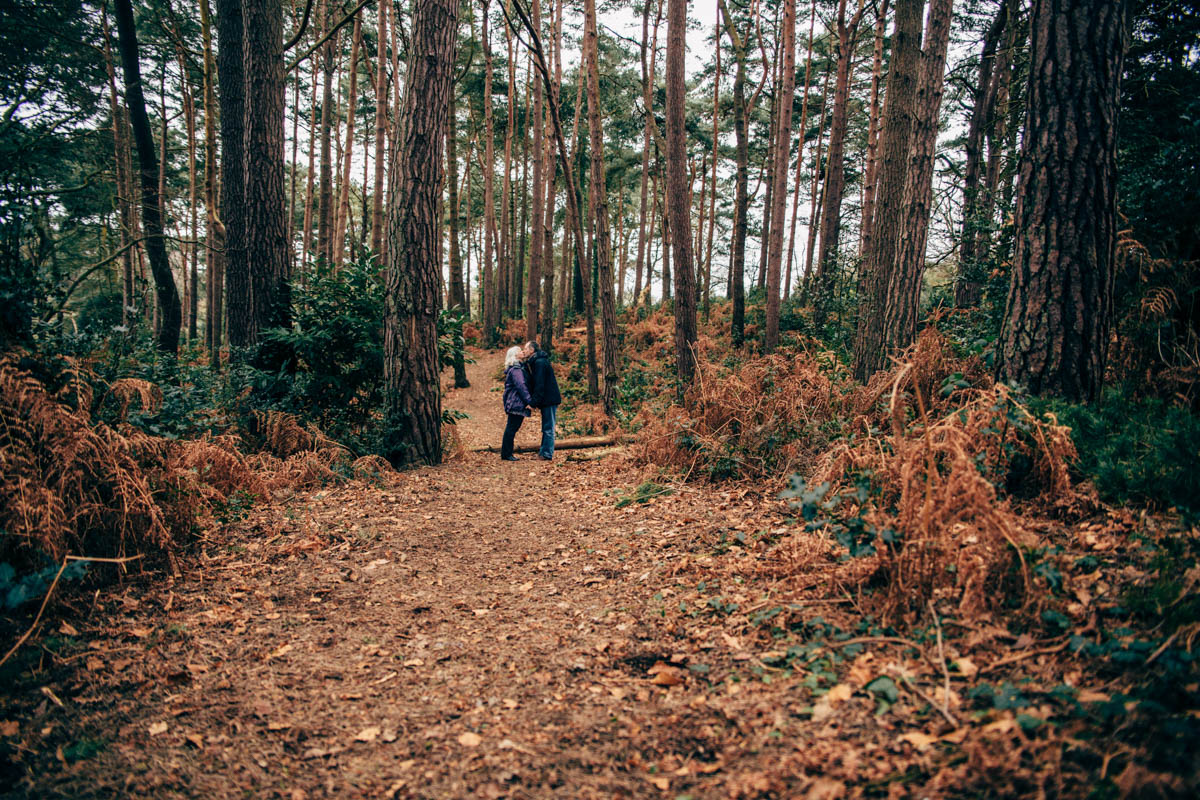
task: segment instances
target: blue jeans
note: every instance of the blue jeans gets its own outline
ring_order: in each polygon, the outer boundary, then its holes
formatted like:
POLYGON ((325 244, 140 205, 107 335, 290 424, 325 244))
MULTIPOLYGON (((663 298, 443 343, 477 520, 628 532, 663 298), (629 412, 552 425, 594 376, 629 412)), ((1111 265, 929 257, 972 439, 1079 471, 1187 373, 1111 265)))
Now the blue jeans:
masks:
POLYGON ((541 427, 542 435, 539 453, 541 457, 548 460, 552 458, 554 453, 555 433, 555 426, 558 406, 547 406, 540 409, 541 415, 541 427))

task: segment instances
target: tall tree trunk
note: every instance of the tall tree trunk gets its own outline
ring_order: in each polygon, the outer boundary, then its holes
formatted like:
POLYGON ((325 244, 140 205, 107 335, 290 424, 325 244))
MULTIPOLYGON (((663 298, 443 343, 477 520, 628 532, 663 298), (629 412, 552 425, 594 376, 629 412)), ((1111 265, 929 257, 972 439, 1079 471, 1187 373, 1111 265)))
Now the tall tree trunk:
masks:
POLYGON ((746 98, 746 76, 747 46, 744 37, 739 35, 734 21, 730 15, 724 0, 719 0, 719 5, 725 24, 725 28, 735 52, 736 66, 733 96, 736 157, 735 200, 730 269, 730 293, 732 297, 731 328, 731 340, 734 348, 741 348, 744 339, 745 289, 745 249, 747 236, 749 199, 748 186, 748 118, 746 98))
MULTIPOLYGON (((495 324, 499 324, 501 313, 510 311, 511 274, 514 270, 515 243, 513 233, 512 191, 513 147, 518 111, 516 88, 516 60, 514 56, 513 29, 506 23, 505 31, 508 70, 506 127, 504 153, 504 171, 502 187, 501 232, 497 301, 495 324)), ((502 0, 506 5, 513 0, 502 0)))
MULTIPOLYGON (((532 127, 533 171, 531 228, 532 242, 529 262, 525 303, 526 335, 529 340, 536 340, 539 331, 540 297, 543 250, 545 161, 543 93, 540 83, 531 76, 533 103, 533 115, 529 123, 532 127)), ((532 22, 541 34, 542 29, 540 0, 532 0, 531 7, 532 22)))
POLYGON ((792 204, 788 239, 786 273, 784 285, 784 299, 786 300, 790 295, 792 285, 793 265, 795 254, 795 237, 804 159, 804 145, 807 133, 807 126, 810 95, 810 84, 816 12, 816 6, 814 2, 811 11, 806 57, 801 119, 799 126, 799 138, 795 177, 795 191, 792 195, 792 204))
MULTIPOLYGON (((338 34, 334 33, 322 47, 320 58, 322 66, 322 92, 319 140, 320 151, 317 238, 317 256, 328 264, 332 261, 333 239, 333 173, 332 136, 334 103, 333 92, 333 82, 335 70, 335 56, 338 34)), ((330 8, 331 0, 323 0, 323 30, 328 31, 333 23, 333 14, 330 8)))
POLYGON ((358 80, 358 59, 362 38, 362 11, 355 16, 352 34, 352 41, 349 68, 349 81, 347 107, 347 117, 340 194, 337 212, 333 248, 334 265, 339 268, 345 260, 346 239, 351 210, 350 205, 351 172, 353 159, 358 80))
POLYGON ((225 224, 225 261, 227 322, 229 342, 233 348, 242 348, 252 344, 254 325, 251 282, 246 250, 245 160, 244 147, 245 119, 245 77, 243 61, 243 20, 240 0, 217 0, 218 67, 221 143, 221 217, 225 224))
POLYGON ((714 237, 716 222, 715 208, 717 191, 717 172, 719 156, 719 100, 722 71, 721 62, 721 12, 718 6, 713 34, 713 45, 716 50, 716 63, 714 75, 713 106, 713 144, 711 158, 711 190, 708 213, 709 222, 704 263, 703 283, 701 291, 703 320, 707 323, 710 315, 711 284, 714 237))
POLYGON ((933 167, 944 82, 946 56, 952 15, 953 0, 932 0, 921 67, 909 162, 902 206, 906 218, 901 229, 895 267, 891 275, 884 315, 885 341, 890 354, 903 349, 915 338, 921 282, 924 271, 928 228, 931 211, 933 167))
POLYGON ((906 178, 919 71, 923 0, 896 0, 895 27, 882 134, 880 172, 872 247, 868 253, 860 281, 860 305, 856 331, 853 368, 857 378, 864 381, 885 364, 886 353, 883 320, 887 289, 889 285, 903 217, 902 199, 906 178))
POLYGON ((116 83, 116 71, 111 46, 107 9, 101 15, 106 70, 109 86, 109 103, 113 132, 116 195, 119 225, 119 242, 121 249, 122 324, 127 326, 131 323, 130 312, 134 305, 133 262, 132 248, 130 244, 133 225, 129 172, 128 146, 126 138, 126 112, 120 101, 116 83))
POLYGON ((955 284, 955 304, 960 307, 971 307, 977 305, 981 298, 982 285, 980 244, 982 240, 981 230, 990 226, 990 220, 982 213, 986 204, 983 195, 984 161, 983 154, 985 135, 993 120, 999 86, 1006 81, 998 79, 1005 70, 996 68, 996 54, 1003 36, 1016 9, 1015 0, 1004 0, 985 36, 980 61, 979 72, 965 146, 965 162, 963 176, 963 219, 957 280, 955 284))
POLYGON ((441 426, 442 420, 437 343, 437 319, 441 304, 439 285, 440 266, 437 209, 442 183, 442 151, 453 68, 458 0, 426 0, 415 5, 410 46, 424 57, 410 59, 405 94, 393 151, 388 224, 389 236, 384 319, 385 383, 383 455, 395 466, 440 463, 442 456, 441 426))
POLYGON ((889 0, 883 0, 878 9, 875 25, 870 94, 868 108, 868 125, 866 155, 866 166, 864 170, 862 197, 862 215, 859 253, 860 257, 869 252, 874 222, 875 197, 877 186, 877 154, 881 111, 879 97, 884 38, 889 0))
MULTIPOLYGON (((837 267, 841 227, 841 210, 845 186, 845 141, 848 124, 848 110, 850 99, 850 77, 857 37, 857 30, 865 8, 863 0, 859 0, 855 13, 847 21, 846 14, 846 0, 839 0, 837 20, 837 38, 838 56, 834 100, 830 126, 827 173, 823 195, 819 251, 817 259, 816 290, 819 308, 824 309, 837 267)), ((823 318, 824 314, 818 311, 818 317, 823 318)))
MULTIPOLYGON (((651 153, 652 132, 655 127, 653 93, 658 30, 662 14, 662 0, 658 0, 656 17, 652 37, 648 39, 650 0, 643 3, 642 34, 640 53, 642 76, 642 90, 644 114, 641 172, 641 190, 639 212, 639 240, 637 260, 635 268, 635 286, 633 304, 636 308, 641 299, 643 270, 648 271, 646 260, 649 251, 647 237, 652 234, 653 226, 647 226, 649 173, 651 153), (649 56, 646 50, 649 42, 649 56)), ((650 285, 647 277, 646 286, 650 285)))
POLYGON ((245 136, 246 206, 246 249, 251 275, 254 316, 256 324, 255 338, 268 328, 289 326, 291 312, 289 275, 290 257, 285 216, 284 158, 285 84, 282 45, 282 9, 277 0, 242 0, 244 28, 244 68, 248 81, 252 80, 254 92, 246 92, 245 136))
POLYGON ((158 186, 158 164, 142 86, 135 25, 130 0, 115 0, 115 11, 118 33, 118 48, 121 55, 126 95, 134 141, 140 165, 143 227, 146 233, 146 251, 150 261, 160 315, 157 342, 159 349, 170 354, 177 354, 180 334, 181 312, 180 299, 170 267, 163 237, 162 216, 158 186))
MULTIPOLYGON (((611 417, 615 412, 618 360, 618 343, 614 294, 612 254, 604 157, 604 149, 600 102, 598 37, 595 0, 585 0, 584 56, 587 70, 589 141, 591 168, 590 182, 592 215, 595 228, 596 246, 603 341, 604 375, 602 402, 605 413, 611 417)), ((589 301, 589 327, 594 327, 592 305, 589 301)), ((593 381, 589 375, 589 387, 593 381)))
MULTIPOLYGON (((452 84, 447 95, 447 119, 445 127, 446 147, 446 163, 447 207, 449 250, 448 266, 449 274, 449 293, 448 305, 452 308, 457 307, 467 314, 467 304, 465 295, 462 258, 460 243, 460 208, 458 187, 457 118, 456 87, 452 84)), ((460 349, 454 358, 454 384, 456 388, 465 388, 470 385, 465 372, 465 359, 460 349)))
POLYGON ((1034 393, 1058 395, 1076 401, 1098 399, 1102 386, 1111 322, 1117 216, 1116 195, 1116 140, 1121 78, 1127 35, 1129 4, 1123 0, 1034 0, 1031 19, 1031 51, 1025 132, 1015 215, 1017 233, 1009 295, 999 344, 998 377, 1022 384, 1034 393))
POLYGON ((206 244, 205 253, 207 286, 206 343, 210 351, 210 366, 215 370, 220 364, 220 352, 223 331, 224 249, 225 234, 218 207, 218 155, 216 139, 218 111, 214 88, 216 77, 216 69, 212 45, 212 30, 209 0, 201 0, 200 7, 204 63, 204 124, 205 158, 204 191, 206 214, 206 244))
POLYGON ((779 344, 779 317, 780 313, 782 253, 788 182, 788 170, 790 159, 791 125, 795 76, 795 28, 796 6, 795 0, 785 0, 783 8, 782 37, 782 79, 780 87, 776 131, 776 147, 772 186, 774 194, 771 209, 771 223, 769 242, 766 308, 766 326, 764 350, 771 353, 779 344))
MULTIPOLYGON (((552 353, 554 332, 555 266, 553 245, 554 211, 556 195, 556 177, 551 116, 547 106, 544 121, 544 161, 547 172, 544 222, 543 261, 544 282, 540 337, 542 348, 552 353)), ((562 37, 564 4, 563 0, 555 0, 553 4, 554 78, 551 94, 546 103, 560 104, 562 77, 562 37)))
POLYGON ((666 130, 668 186, 673 250, 675 255, 675 349, 677 373, 683 386, 690 385, 696 369, 695 343, 697 338, 696 299, 687 180, 687 158, 684 126, 686 94, 684 69, 687 16, 687 0, 668 0, 668 40, 666 60, 667 97, 665 126, 666 130))
POLYGON ((490 42, 490 0, 483 1, 482 33, 485 64, 484 93, 484 162, 483 167, 484 189, 484 228, 483 255, 481 264, 482 278, 482 311, 485 336, 490 336, 499 324, 498 283, 494 274, 494 247, 497 234, 494 193, 494 167, 495 161, 494 144, 493 73, 494 68, 490 42))
POLYGON ((829 84, 832 71, 827 69, 823 81, 821 114, 819 118, 812 179, 810 187, 810 214, 806 247, 804 279, 805 293, 809 291, 815 276, 813 268, 817 239, 821 218, 821 196, 820 192, 824 141, 827 113, 830 109, 829 98, 829 84))
MULTIPOLYGON (((385 155, 388 99, 387 36, 389 0, 379 0, 375 86, 375 120, 374 165, 371 216, 371 250, 377 257, 381 257, 382 245, 384 235, 383 226, 385 155)), ((490 94, 486 99, 490 103, 490 94)))

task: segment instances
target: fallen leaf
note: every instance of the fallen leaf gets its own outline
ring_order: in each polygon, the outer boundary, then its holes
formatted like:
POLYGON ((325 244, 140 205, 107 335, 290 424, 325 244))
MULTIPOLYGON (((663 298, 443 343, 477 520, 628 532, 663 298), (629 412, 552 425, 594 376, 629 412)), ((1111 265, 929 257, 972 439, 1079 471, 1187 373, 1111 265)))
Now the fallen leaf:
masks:
POLYGON ((389 729, 385 729, 382 733, 381 737, 384 742, 389 743, 394 742, 398 738, 398 734, 393 730, 389 729))
POLYGON ((79 631, 67 622, 63 621, 60 626, 59 631, 61 633, 68 636, 79 636, 79 631))
POLYGON ((682 684, 684 681, 683 672, 677 668, 671 667, 665 667, 656 672, 653 677, 652 683, 660 686, 674 686, 682 684))
POLYGON ((963 676, 969 679, 974 677, 978 672, 978 668, 968 657, 960 657, 953 664, 963 676))
POLYGON ((266 660, 280 657, 291 651, 293 649, 291 644, 284 644, 268 655, 266 660))
POLYGON ((481 737, 478 734, 468 731, 461 734, 458 738, 458 742, 465 747, 476 747, 480 745, 482 741, 481 737))
POLYGON ((533 581, 529 581, 519 586, 517 590, 520 593, 525 593, 533 589, 534 585, 533 581))
POLYGON ((19 723, 14 720, 5 720, 0 722, 0 735, 7 737, 15 737, 19 735, 19 723))
POLYGON ((267 726, 269 731, 276 731, 285 730, 291 727, 290 723, 279 721, 269 722, 267 726))
POLYGON ((661 790, 667 790, 670 786, 670 779, 664 776, 658 777, 648 777, 647 780, 661 790))
POLYGON ((849 699, 853 695, 854 689, 849 684, 839 683, 829 689, 825 696, 828 699, 831 706, 849 699))
POLYGON ((936 742, 936 738, 919 731, 910 731, 898 737, 897 741, 910 743, 919 751, 923 752, 936 742))
POLYGON ((148 731, 151 736, 156 736, 165 733, 168 728, 168 723, 164 720, 159 722, 153 723, 148 727, 148 731))
POLYGON ((138 638, 147 638, 152 634, 152 630, 148 628, 133 628, 130 632, 132 635, 138 638))
POLYGON ((356 741, 365 742, 372 742, 378 737, 381 732, 380 727, 367 727, 360 731, 355 737, 356 741))
POLYGON ((194 746, 197 750, 202 750, 204 746, 204 741, 201 735, 192 733, 185 736, 186 740, 194 746))
POLYGON ((403 662, 403 667, 416 667, 424 665, 424 660, 417 658, 413 658, 415 659, 410 659, 403 662))

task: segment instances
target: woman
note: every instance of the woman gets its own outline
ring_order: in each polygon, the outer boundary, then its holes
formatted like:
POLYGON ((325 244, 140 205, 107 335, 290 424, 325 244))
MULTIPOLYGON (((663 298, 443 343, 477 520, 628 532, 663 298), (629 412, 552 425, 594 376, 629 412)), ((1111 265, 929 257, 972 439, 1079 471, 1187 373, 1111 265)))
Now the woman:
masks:
POLYGON ((514 437, 525 419, 530 413, 531 399, 521 358, 523 351, 520 346, 513 346, 507 351, 505 361, 505 385, 503 395, 503 406, 507 416, 507 422, 502 441, 501 460, 514 461, 519 460, 513 455, 514 445, 514 437))

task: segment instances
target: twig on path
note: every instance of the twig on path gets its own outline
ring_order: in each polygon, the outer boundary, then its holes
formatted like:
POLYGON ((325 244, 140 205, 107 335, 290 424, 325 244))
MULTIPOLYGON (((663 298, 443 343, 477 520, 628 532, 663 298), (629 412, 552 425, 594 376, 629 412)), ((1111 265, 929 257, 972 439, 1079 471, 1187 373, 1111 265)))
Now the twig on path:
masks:
POLYGON ((892 669, 893 674, 901 680, 907 688, 927 703, 933 708, 939 711, 950 724, 957 728, 959 727, 959 723, 955 717, 945 708, 936 703, 934 699, 913 683, 910 679, 897 669, 892 669))
POLYGON ((142 553, 138 555, 120 558, 94 558, 66 555, 55 576, 30 627, 0 660, 0 666, 7 662, 13 655, 31 636, 39 624, 43 614, 64 570, 71 561, 86 561, 104 563, 112 563, 122 565, 143 558, 142 553))
POLYGON ((1068 639, 1055 646, 1033 650, 1029 650, 1015 655, 1002 658, 995 662, 979 670, 979 675, 985 674, 1001 666, 1018 662, 1037 655, 1046 655, 1060 652, 1066 648, 1070 643, 1068 639))
POLYGON ((949 708, 950 684, 951 680, 946 661, 941 625, 935 608, 932 599, 928 604, 932 615, 936 630, 939 659, 944 677, 943 714, 949 717, 949 708))

